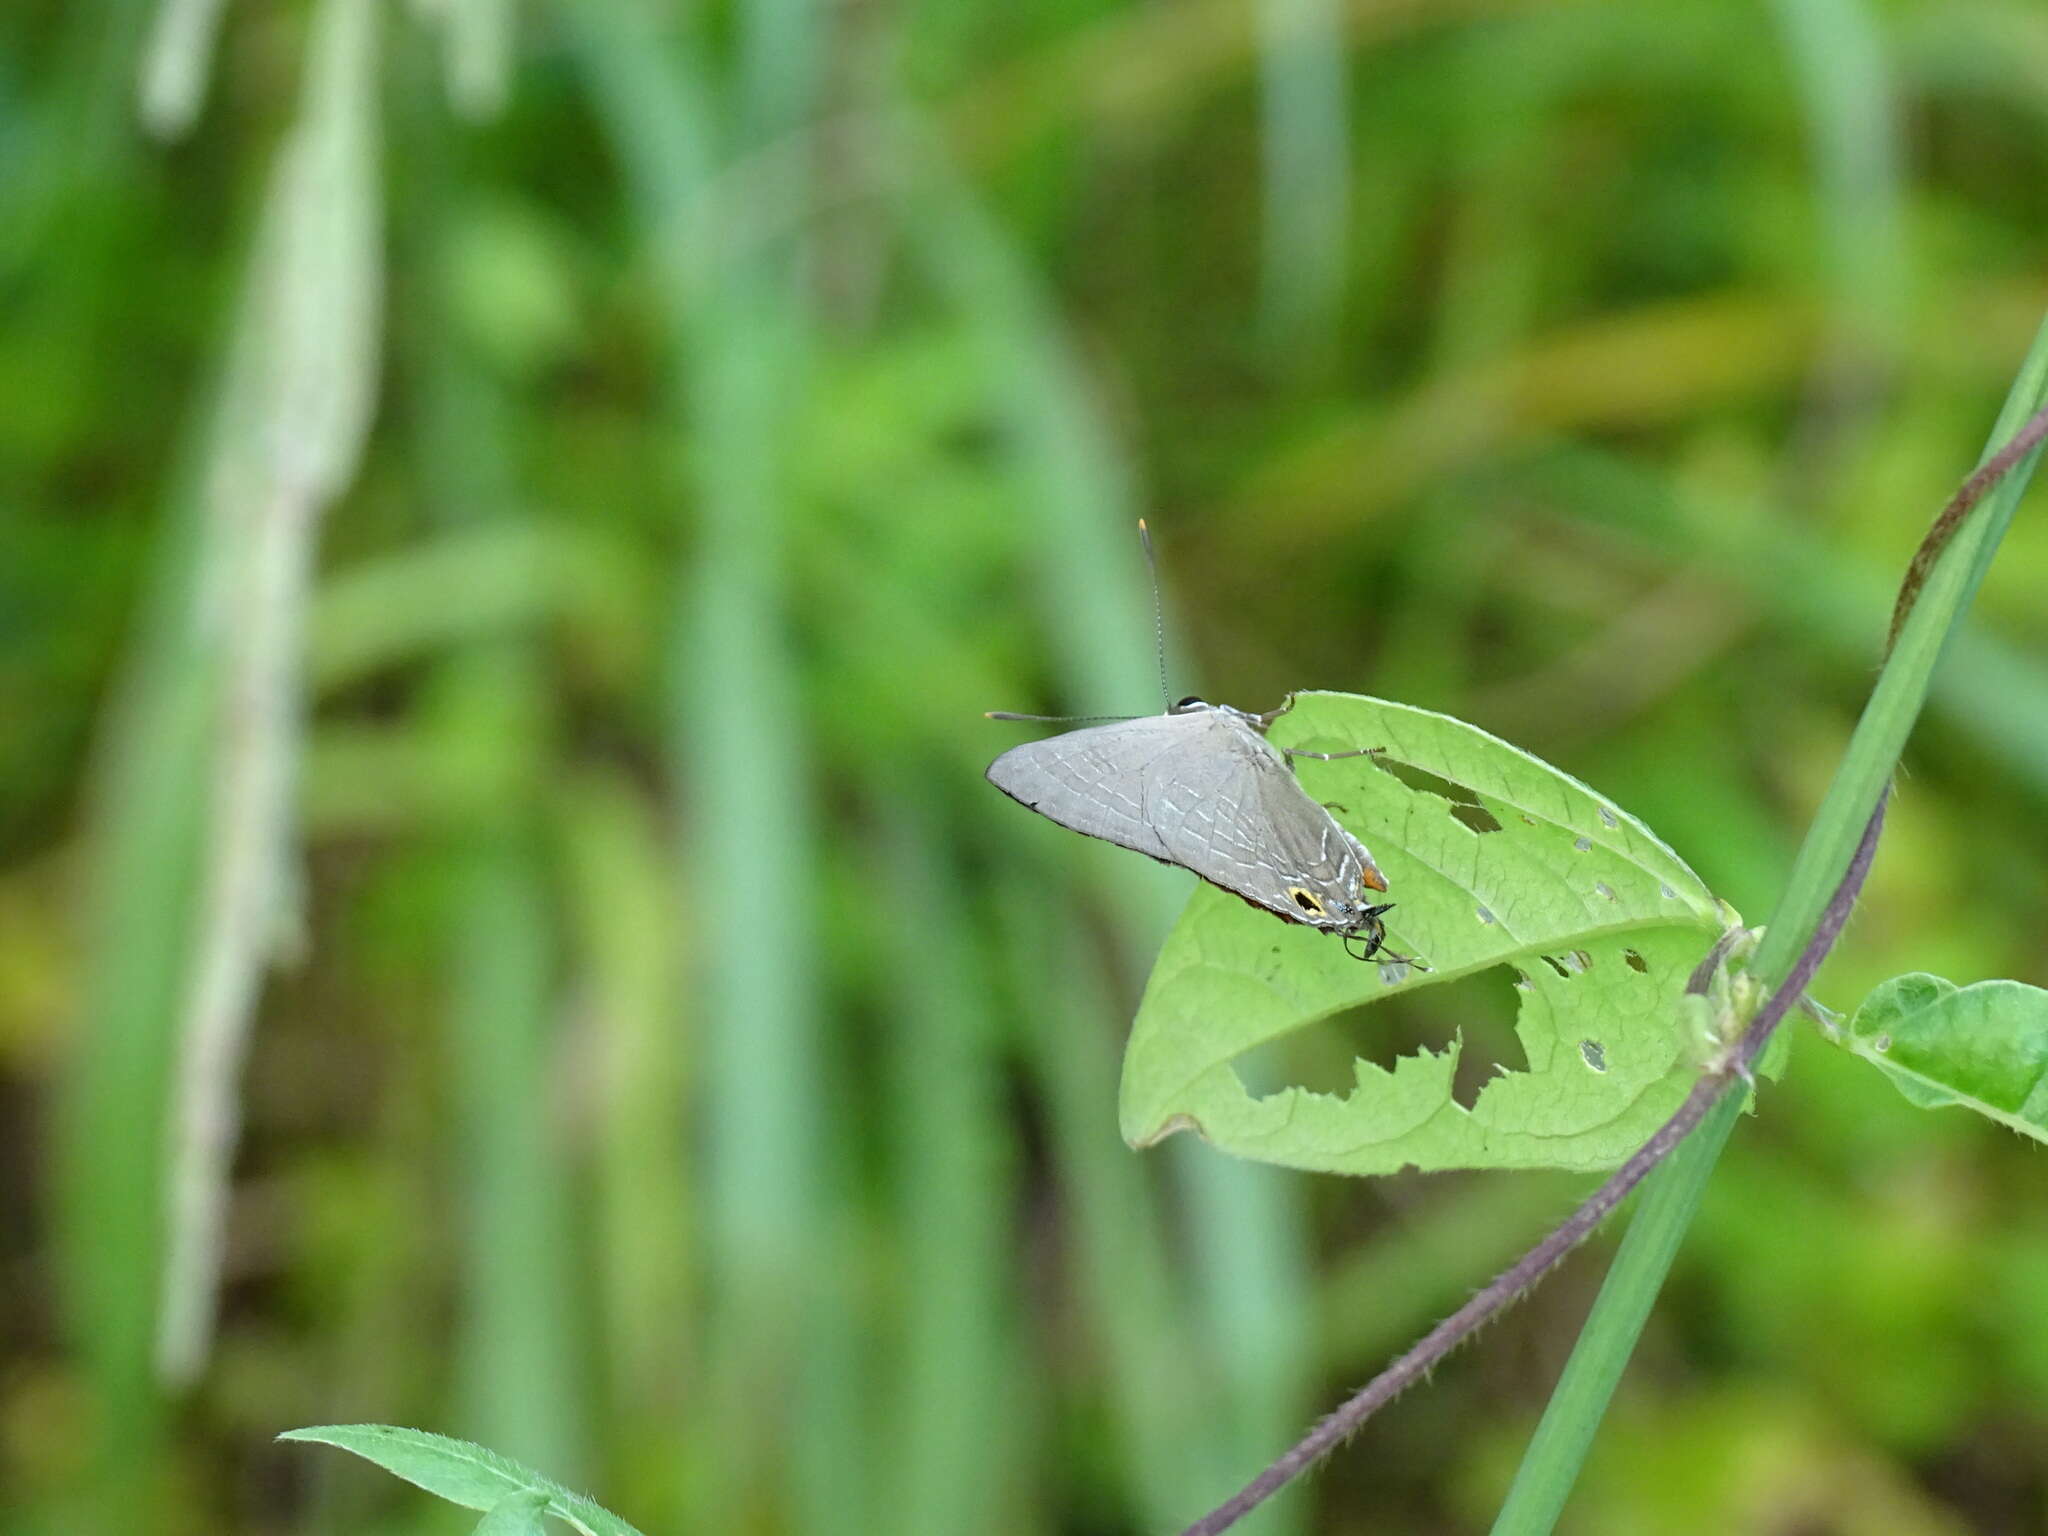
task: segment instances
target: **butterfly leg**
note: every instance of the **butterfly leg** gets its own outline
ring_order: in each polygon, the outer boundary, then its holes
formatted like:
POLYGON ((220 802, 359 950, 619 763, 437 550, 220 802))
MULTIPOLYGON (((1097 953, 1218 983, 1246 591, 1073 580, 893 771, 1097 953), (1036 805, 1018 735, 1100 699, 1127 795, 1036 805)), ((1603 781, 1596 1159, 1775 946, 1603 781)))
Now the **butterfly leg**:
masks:
POLYGON ((1279 706, 1258 716, 1257 719, 1258 729, 1263 733, 1278 719, 1290 711, 1294 707, 1297 694, 1290 691, 1279 706))
POLYGON ((1309 751, 1285 747, 1279 748, 1287 757, 1306 757, 1326 761, 1368 756, 1384 755, 1387 750, 1384 746, 1330 753, 1309 751))

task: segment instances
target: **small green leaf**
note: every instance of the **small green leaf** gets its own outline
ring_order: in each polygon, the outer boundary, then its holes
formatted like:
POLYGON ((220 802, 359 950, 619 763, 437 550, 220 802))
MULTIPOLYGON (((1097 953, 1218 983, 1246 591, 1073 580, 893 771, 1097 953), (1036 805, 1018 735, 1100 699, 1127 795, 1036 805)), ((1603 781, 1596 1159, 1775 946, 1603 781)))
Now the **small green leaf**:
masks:
MULTIPOLYGON (((279 1439, 327 1444, 347 1450, 452 1503, 496 1515, 511 1500, 522 1495, 539 1495, 544 1512, 573 1525, 586 1536, 641 1536, 634 1527, 588 1499, 514 1461, 475 1444, 424 1431, 397 1426, 366 1424, 318 1426, 284 1432, 279 1439)), ((477 1529, 501 1530, 487 1521, 477 1529)))
POLYGON ((1298 776, 1373 852, 1391 884, 1390 944, 1428 962, 1431 972, 1354 962, 1330 936, 1280 922, 1207 885, 1197 890, 1157 961, 1126 1052, 1121 1109, 1125 1138, 1140 1146, 1187 1127, 1233 1154, 1309 1169, 1360 1174, 1467 1167, 1597 1168, 1617 1164, 1675 1109, 1697 1074, 1677 1013, 1688 973, 1736 918, 1666 844, 1585 785, 1477 728, 1433 712, 1355 695, 1307 693, 1271 729, 1274 744, 1326 752, 1381 747, 1381 756, 1328 763, 1296 758, 1298 776), (1459 1045, 1402 1059, 1391 1072, 1360 1060, 1355 1090, 1343 1097, 1292 1088, 1259 1098, 1248 1093, 1231 1063, 1246 1051, 1343 1010, 1504 965, 1516 971, 1521 1000, 1517 1028, 1530 1068, 1494 1079, 1467 1110, 1451 1097, 1459 1045))
POLYGON ((2011 980, 1989 980, 1962 987, 1923 972, 1888 979, 1873 990, 1858 1009, 1840 1043, 1881 1069, 1908 1100, 1923 1108, 1960 1105, 2037 1139, 2048 1140, 2048 996, 2048 991, 2011 980))
POLYGON ((547 1513, 551 1498, 546 1492, 533 1491, 510 1494, 492 1507, 473 1528, 473 1536, 543 1536, 545 1529, 542 1517, 547 1513))

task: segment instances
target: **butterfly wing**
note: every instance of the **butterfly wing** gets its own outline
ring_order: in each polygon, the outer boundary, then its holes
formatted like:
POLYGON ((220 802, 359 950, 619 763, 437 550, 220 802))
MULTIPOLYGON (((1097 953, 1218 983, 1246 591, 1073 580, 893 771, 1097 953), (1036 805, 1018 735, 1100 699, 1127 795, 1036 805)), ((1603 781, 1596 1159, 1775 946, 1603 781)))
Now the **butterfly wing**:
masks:
POLYGON ((1147 805, 1154 797, 1151 786, 1188 762, 1188 749, 1203 740, 1209 722, 1204 715, 1164 714, 1085 728, 1014 748, 998 757, 987 770, 988 779, 1012 798, 1061 825, 1171 863, 1179 863, 1151 822, 1147 805))
POLYGON ((1201 709, 1090 727, 1012 749, 991 764, 986 776, 1004 792, 1061 825, 1183 868, 1285 919, 1319 927, 1349 927, 1334 911, 1339 901, 1359 901, 1363 889, 1385 890, 1385 883, 1365 849, 1303 790, 1283 757, 1247 720, 1231 711, 1201 709))
POLYGON ((1217 713, 1202 743, 1200 770, 1153 777, 1148 819, 1166 847, 1169 860, 1284 918, 1318 927, 1348 926, 1333 913, 1339 901, 1359 902, 1364 888, 1385 889, 1385 883, 1363 846, 1303 789, 1283 757, 1247 721, 1217 713))

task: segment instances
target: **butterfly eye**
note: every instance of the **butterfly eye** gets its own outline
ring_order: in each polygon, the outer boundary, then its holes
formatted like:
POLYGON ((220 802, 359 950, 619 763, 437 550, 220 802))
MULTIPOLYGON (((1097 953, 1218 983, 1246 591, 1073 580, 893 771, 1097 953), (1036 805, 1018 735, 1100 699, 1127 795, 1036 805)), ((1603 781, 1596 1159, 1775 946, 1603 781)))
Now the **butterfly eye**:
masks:
POLYGON ((1312 894, 1301 887, 1291 887, 1288 893, 1302 911, 1319 916, 1326 915, 1324 905, 1312 894))

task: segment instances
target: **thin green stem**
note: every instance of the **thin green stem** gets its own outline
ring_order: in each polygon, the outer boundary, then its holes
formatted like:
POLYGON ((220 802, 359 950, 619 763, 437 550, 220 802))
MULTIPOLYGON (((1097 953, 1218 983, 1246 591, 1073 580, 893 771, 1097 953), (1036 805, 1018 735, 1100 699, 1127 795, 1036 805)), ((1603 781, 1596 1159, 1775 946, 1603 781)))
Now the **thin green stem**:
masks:
POLYGON ((1649 1188, 1494 1527, 1494 1536, 1542 1536, 1555 1523, 1737 1115, 1743 1096, 1728 1090, 1751 1079, 1752 1066, 1780 1020, 1800 999, 1841 931, 1873 860, 1893 767, 1927 694, 1935 665, 1984 573, 2048 436, 2048 321, 2043 322, 1994 430, 1992 452, 1937 518, 1901 590, 1903 620, 1840 769, 1812 825, 1750 972, 1772 990, 1729 1058, 1702 1078, 1677 1113, 1561 1226, 1305 1436, 1236 1495, 1187 1528, 1182 1536, 1216 1536, 1331 1451, 1370 1417, 1554 1268, 1646 1179, 1649 1188))
MULTIPOLYGON (((1833 783, 1805 840, 1752 968, 1768 984, 1793 969, 1792 954, 1811 951, 1811 938, 1828 921, 1846 918, 1815 899, 1835 872, 1853 865, 1856 849, 1872 840, 1896 760, 1924 702, 1943 647, 1958 624, 2027 485, 2048 430, 2048 321, 2044 321, 2009 394, 1990 440, 1997 445, 1936 518, 1903 580, 1882 671, 1833 783), (1847 841, 1860 827, 1862 843, 1847 841)), ((1727 1136, 1733 1111, 1724 1111, 1652 1180, 1493 1528, 1493 1536, 1542 1536, 1554 1527, 1727 1136)))

